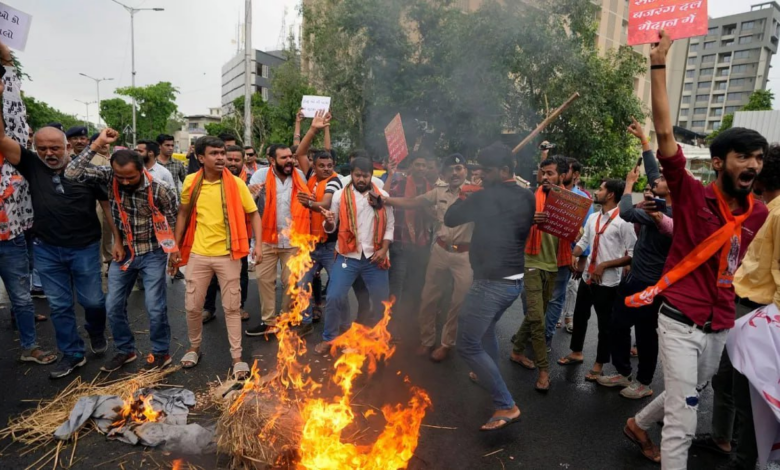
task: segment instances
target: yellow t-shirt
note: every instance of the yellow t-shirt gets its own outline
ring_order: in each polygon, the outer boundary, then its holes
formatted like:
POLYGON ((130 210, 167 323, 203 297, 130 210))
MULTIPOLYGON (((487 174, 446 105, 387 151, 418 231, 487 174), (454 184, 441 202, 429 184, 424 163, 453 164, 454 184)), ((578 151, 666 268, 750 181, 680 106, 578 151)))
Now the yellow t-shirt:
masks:
MULTIPOLYGON (((229 255, 227 233, 222 203, 222 180, 211 182, 204 179, 197 203, 197 224, 192 251, 197 255, 215 257, 229 255)), ((248 214, 258 211, 256 205, 246 184, 234 175, 236 181, 244 210, 248 214)), ((188 204, 190 200, 190 191, 195 178, 195 174, 191 174, 186 177, 182 187, 181 200, 182 204, 188 204)))

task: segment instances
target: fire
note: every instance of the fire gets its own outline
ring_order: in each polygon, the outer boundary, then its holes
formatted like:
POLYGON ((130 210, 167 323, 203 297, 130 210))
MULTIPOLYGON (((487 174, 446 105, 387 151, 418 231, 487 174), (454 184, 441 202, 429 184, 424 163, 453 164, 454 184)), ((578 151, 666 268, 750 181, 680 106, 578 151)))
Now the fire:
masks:
POLYGON ((176 459, 175 461, 174 459, 172 466, 172 470, 181 470, 182 468, 183 463, 183 459, 176 459))
POLYGON ((153 409, 152 399, 153 395, 140 395, 136 400, 135 395, 136 390, 132 390, 124 400, 121 408, 117 410, 118 416, 112 425, 113 428, 121 427, 127 424, 142 424, 146 422, 155 422, 159 421, 163 414, 153 409))
POLYGON ((147 363, 151 364, 154 363, 155 359, 152 353, 149 353, 146 358, 147 363))

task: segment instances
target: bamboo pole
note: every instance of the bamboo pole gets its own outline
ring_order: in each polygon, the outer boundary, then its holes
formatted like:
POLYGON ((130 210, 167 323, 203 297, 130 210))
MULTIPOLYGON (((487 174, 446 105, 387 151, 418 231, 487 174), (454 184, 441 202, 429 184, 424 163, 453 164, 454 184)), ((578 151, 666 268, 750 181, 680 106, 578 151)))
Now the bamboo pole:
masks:
POLYGON ((556 109, 524 139, 513 149, 512 153, 516 154, 529 143, 535 137, 541 132, 575 101, 580 97, 579 92, 575 92, 569 99, 556 109))

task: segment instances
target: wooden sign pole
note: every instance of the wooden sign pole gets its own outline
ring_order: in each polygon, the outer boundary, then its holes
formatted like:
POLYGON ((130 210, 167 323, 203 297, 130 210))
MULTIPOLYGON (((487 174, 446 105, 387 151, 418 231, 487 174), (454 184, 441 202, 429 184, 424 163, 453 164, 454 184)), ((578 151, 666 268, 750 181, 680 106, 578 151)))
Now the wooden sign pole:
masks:
POLYGON ((512 153, 516 154, 523 148, 541 132, 575 101, 581 96, 576 91, 568 100, 555 110, 524 139, 513 149, 512 153))

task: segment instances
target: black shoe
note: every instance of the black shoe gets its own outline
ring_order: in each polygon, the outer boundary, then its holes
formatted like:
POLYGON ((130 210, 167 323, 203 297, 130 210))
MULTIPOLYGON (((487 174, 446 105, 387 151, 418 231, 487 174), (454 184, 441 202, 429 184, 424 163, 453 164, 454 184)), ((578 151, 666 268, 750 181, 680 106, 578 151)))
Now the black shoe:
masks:
POLYGON ((76 369, 81 367, 87 363, 85 356, 78 357, 72 356, 63 356, 62 358, 55 367, 53 371, 50 372, 50 379, 57 379, 65 377, 72 373, 76 369))
POLYGON ((138 355, 134 352, 130 353, 123 353, 119 352, 112 359, 102 366, 100 370, 106 372, 110 372, 115 371, 119 369, 123 366, 136 360, 138 355))
POLYGON ((261 336, 265 336, 275 334, 278 332, 278 328, 275 326, 268 325, 262 322, 259 326, 245 330, 245 334, 250 337, 261 336))
POLYGON ((152 354, 153 359, 150 363, 148 356, 145 365, 144 363, 143 369, 147 371, 155 369, 162 369, 166 367, 172 363, 172 357, 168 354, 152 354))
MULTIPOLYGON (((730 456, 733 451, 727 451, 721 448, 717 443, 711 434, 708 433, 704 434, 697 434, 692 441, 691 445, 703 449, 705 449, 716 454, 723 456, 730 456)), ((733 440, 732 443, 732 450, 736 444, 733 440)))
POLYGON ((46 296, 42 288, 33 288, 30 291, 31 298, 46 299, 46 296))
POLYGON ((185 278, 184 274, 179 270, 177 270, 175 275, 173 277, 174 280, 184 280, 185 278))
POLYGON ((102 335, 96 336, 90 336, 90 349, 92 353, 98 356, 102 356, 107 350, 108 345, 105 336, 101 334, 102 335))
POLYGON ((296 330, 299 337, 304 337, 314 332, 314 326, 311 322, 307 324, 301 324, 296 330))
POLYGON ((202 312, 202 323, 205 324, 215 319, 216 318, 215 313, 205 309, 202 312))

